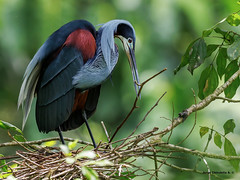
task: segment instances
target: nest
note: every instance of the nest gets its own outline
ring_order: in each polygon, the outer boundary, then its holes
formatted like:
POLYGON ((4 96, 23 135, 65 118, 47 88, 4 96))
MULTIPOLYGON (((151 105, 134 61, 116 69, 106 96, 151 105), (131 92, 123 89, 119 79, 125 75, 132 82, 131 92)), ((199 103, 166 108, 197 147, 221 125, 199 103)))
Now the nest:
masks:
POLYGON ((95 176, 95 178, 106 179, 117 179, 124 176, 127 180, 137 176, 143 176, 147 174, 155 176, 151 171, 155 170, 144 170, 141 166, 137 166, 134 162, 139 157, 148 157, 153 159, 157 152, 163 152, 163 150, 157 150, 152 146, 157 146, 160 142, 153 138, 154 134, 158 129, 154 128, 153 130, 139 135, 133 135, 110 144, 107 143, 99 144, 97 148, 91 151, 85 149, 90 145, 83 145, 77 150, 71 151, 67 154, 57 147, 44 147, 28 145, 22 145, 27 151, 17 151, 16 153, 15 160, 8 162, 8 165, 11 170, 12 175, 16 178, 21 180, 30 179, 32 180, 37 179, 74 179, 78 178, 83 179, 92 179, 88 176, 95 176), (81 158, 77 158, 78 155, 85 152, 91 152, 96 155, 94 157, 82 156, 81 158), (18 165, 13 168, 9 165, 16 164, 18 165), (112 144, 117 144, 113 149, 112 144))

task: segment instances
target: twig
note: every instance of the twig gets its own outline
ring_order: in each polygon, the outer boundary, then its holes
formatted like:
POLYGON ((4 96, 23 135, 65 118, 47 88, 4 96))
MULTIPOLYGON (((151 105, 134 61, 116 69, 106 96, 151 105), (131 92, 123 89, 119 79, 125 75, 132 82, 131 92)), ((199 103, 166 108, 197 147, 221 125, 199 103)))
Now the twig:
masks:
POLYGON ((162 73, 168 69, 166 68, 163 69, 163 70, 157 73, 151 77, 149 78, 139 85, 140 87, 137 97, 136 97, 132 107, 130 111, 127 115, 125 119, 122 122, 117 128, 114 133, 109 142, 113 142, 112 141, 116 135, 117 133, 120 129, 130 116, 137 107, 136 105, 140 96, 143 86, 148 82, 154 78, 162 73))
POLYGON ((156 152, 153 152, 154 160, 154 162, 155 174, 157 178, 156 179, 158 178, 158 166, 157 161, 156 152))
MULTIPOLYGON (((54 137, 52 138, 48 138, 34 141, 20 142, 8 142, 0 144, 0 147, 17 146, 20 145, 30 145, 35 144, 39 145, 45 142, 57 140, 59 140, 59 137, 54 137)), ((82 141, 83 140, 78 140, 78 143, 88 145, 93 145, 90 142, 82 141)), ((69 141, 75 141, 75 139, 71 138, 64 137, 64 140, 69 141)))
MULTIPOLYGON (((174 111, 175 113, 174 107, 174 103, 172 103, 173 110, 172 115, 171 123, 173 123, 174 119, 174 111)), ((173 132, 173 130, 172 128, 168 137, 167 142, 168 144, 169 142, 173 132)))
POLYGON ((138 123, 136 127, 133 131, 128 137, 128 138, 127 138, 123 141, 119 147, 120 148, 122 144, 124 144, 127 139, 133 135, 136 131, 139 126, 145 121, 147 117, 152 111, 155 107, 157 107, 159 102, 164 96, 167 92, 163 92, 165 93, 161 96, 159 98, 156 102, 145 115, 143 119, 138 123))
MULTIPOLYGON (((104 123, 105 122, 101 121, 102 126, 104 130, 106 136, 108 140, 108 142, 110 142, 110 138, 104 123)), ((112 145, 110 143, 110 149, 112 149, 112 145)))
POLYGON ((215 98, 218 99, 223 100, 223 102, 228 101, 230 103, 240 103, 240 100, 236 100, 223 97, 219 96, 215 98))
POLYGON ((38 167, 42 168, 43 170, 44 167, 40 165, 29 159, 24 156, 18 152, 16 152, 17 156, 18 154, 19 156, 27 161, 28 161, 33 164, 37 166, 38 167))
POLYGON ((231 156, 219 155, 211 153, 202 152, 197 150, 194 150, 178 146, 171 144, 167 144, 163 143, 159 146, 162 147, 164 147, 168 149, 174 150, 178 150, 177 151, 186 153, 191 154, 197 156, 207 157, 209 158, 225 160, 240 160, 240 156, 231 156))
POLYGON ((30 152, 34 152, 32 151, 23 145, 13 137, 9 131, 8 132, 9 137, 10 137, 19 145, 26 150, 30 152))
POLYGON ((211 176, 210 172, 211 172, 207 162, 205 159, 206 158, 200 157, 202 158, 204 163, 206 166, 208 170, 209 180, 211 180, 211 176))
POLYGON ((212 138, 213 132, 213 127, 212 125, 211 131, 208 137, 208 140, 204 149, 203 152, 207 152, 206 151, 210 142, 212 138))

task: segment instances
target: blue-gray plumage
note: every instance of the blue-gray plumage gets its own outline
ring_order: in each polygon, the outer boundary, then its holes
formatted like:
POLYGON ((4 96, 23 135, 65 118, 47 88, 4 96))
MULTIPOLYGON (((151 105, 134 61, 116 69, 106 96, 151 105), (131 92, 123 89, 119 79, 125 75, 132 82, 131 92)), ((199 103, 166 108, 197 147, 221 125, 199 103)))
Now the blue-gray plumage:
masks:
POLYGON ((122 42, 128 58, 132 72, 136 93, 139 87, 135 83, 139 83, 138 74, 136 66, 134 51, 135 47, 135 32, 133 27, 128 21, 122 20, 113 20, 106 23, 96 31, 92 24, 84 20, 76 20, 66 24, 52 34, 44 44, 39 49, 29 64, 25 72, 22 86, 20 92, 18 102, 18 106, 22 105, 24 110, 23 127, 25 126, 34 96, 37 95, 36 110, 36 118, 39 131, 46 132, 57 130, 60 134, 60 130, 69 130, 77 128, 84 122, 88 125, 86 120, 93 114, 96 109, 100 92, 101 85, 111 74, 118 60, 118 50, 113 38, 118 37, 122 42))

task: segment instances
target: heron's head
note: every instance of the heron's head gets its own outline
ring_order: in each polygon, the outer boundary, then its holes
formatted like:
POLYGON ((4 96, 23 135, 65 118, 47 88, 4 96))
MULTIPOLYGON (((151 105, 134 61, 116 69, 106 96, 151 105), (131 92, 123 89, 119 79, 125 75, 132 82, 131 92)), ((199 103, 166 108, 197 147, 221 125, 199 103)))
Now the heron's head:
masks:
POLYGON ((137 95, 138 93, 139 87, 140 81, 139 83, 139 78, 136 64, 135 53, 135 44, 136 38, 134 29, 130 23, 128 24, 119 24, 116 31, 115 36, 116 37, 120 39, 123 45, 125 51, 128 58, 129 63, 131 68, 134 84, 137 95))
MULTIPOLYGON (((109 48, 104 48, 103 53, 106 58, 110 54, 108 53, 107 53, 109 49, 114 50, 115 48, 114 37, 118 38, 120 39, 122 43, 128 59, 131 68, 135 89, 137 94, 138 94, 139 88, 139 83, 140 85, 139 78, 136 63, 135 54, 134 49, 135 51, 135 42, 136 40, 135 31, 133 27, 128 21, 124 20, 112 20, 103 25, 103 35, 101 41, 102 41, 102 45, 106 45, 103 47, 107 47, 109 48)), ((108 64, 110 60, 110 56, 108 61, 107 59, 107 64, 108 64)))

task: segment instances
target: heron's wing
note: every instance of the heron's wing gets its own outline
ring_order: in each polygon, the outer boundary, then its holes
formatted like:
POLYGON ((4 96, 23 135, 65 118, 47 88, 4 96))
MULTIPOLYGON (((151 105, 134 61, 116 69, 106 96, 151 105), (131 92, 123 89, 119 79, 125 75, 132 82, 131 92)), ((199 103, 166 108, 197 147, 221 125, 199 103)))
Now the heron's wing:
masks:
POLYGON ((34 96, 36 87, 42 67, 45 62, 55 53, 60 49, 66 40, 69 35, 70 34, 75 30, 86 26, 90 26, 87 21, 81 20, 76 20, 68 23, 64 25, 59 29, 52 34, 47 40, 39 49, 27 67, 26 71, 25 72, 23 82, 20 91, 18 99, 18 108, 19 108, 21 104, 23 106, 24 114, 22 129, 24 128, 26 121, 30 111, 31 106, 34 96))
POLYGON ((98 86, 89 90, 87 100, 85 104, 85 110, 88 118, 95 112, 97 105, 100 93, 101 85, 98 86))
POLYGON ((36 87, 42 67, 44 62, 49 59, 49 57, 53 54, 61 47, 65 40, 65 38, 60 36, 60 38, 59 36, 55 42, 54 39, 57 35, 56 33, 49 37, 49 38, 40 48, 35 55, 27 67, 26 72, 25 70, 24 78, 20 91, 18 101, 18 107, 23 106, 24 114, 22 130, 24 127, 31 107, 32 101, 34 97, 36 87))
POLYGON ((95 87, 85 91, 83 92, 79 92, 81 93, 76 96, 80 97, 75 103, 74 105, 79 106, 74 109, 69 117, 66 121, 61 124, 61 130, 65 131, 70 130, 77 128, 83 124, 84 122, 83 116, 82 115, 82 111, 85 110, 88 119, 94 112, 95 112, 99 98, 101 85, 99 85, 95 87), (80 101, 78 100, 81 99, 80 101), (81 101, 82 100, 84 101, 81 101))
POLYGON ((47 132, 54 130, 59 126, 65 121, 67 120, 71 113, 74 102, 75 93, 75 89, 72 84, 72 79, 73 77, 81 67, 83 65, 83 61, 81 53, 76 49, 72 47, 64 47, 59 54, 56 59, 51 62, 41 76, 38 83, 36 93, 37 91, 36 116, 37 124, 40 131, 47 132))

